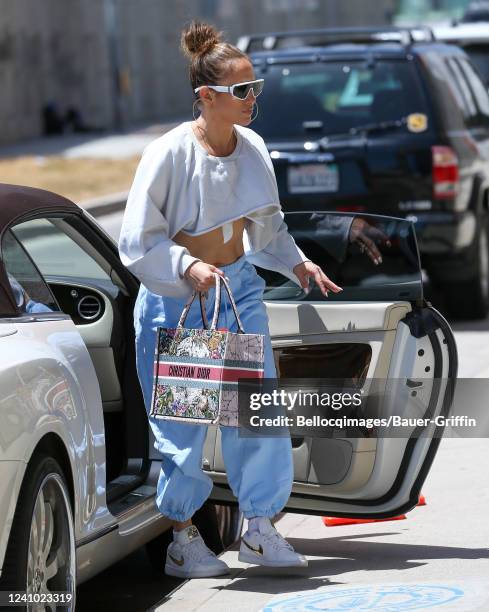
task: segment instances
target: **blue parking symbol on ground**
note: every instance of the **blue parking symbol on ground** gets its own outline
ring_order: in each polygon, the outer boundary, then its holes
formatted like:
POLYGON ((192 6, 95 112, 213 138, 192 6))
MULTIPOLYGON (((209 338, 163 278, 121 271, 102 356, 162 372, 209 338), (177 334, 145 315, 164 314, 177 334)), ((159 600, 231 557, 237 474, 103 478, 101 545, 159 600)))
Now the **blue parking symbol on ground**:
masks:
POLYGON ((400 612, 410 610, 418 610, 452 604, 464 595, 464 591, 458 587, 428 584, 368 585, 342 589, 332 588, 296 593, 291 597, 278 599, 267 603, 261 612, 323 612, 327 610, 355 611, 384 612, 400 612))

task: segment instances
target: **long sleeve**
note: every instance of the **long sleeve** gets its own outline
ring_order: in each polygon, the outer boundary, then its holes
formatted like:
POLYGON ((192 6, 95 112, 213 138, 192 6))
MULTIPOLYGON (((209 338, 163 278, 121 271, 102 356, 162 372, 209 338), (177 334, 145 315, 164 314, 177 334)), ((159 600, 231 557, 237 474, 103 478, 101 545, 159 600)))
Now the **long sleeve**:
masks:
POLYGON ((284 213, 279 209, 274 215, 267 217, 267 222, 259 229, 255 225, 242 237, 246 256, 249 261, 257 266, 279 272, 300 286, 299 278, 293 273, 293 268, 298 264, 309 259, 297 245, 293 237, 289 234, 287 225, 284 220, 284 213), (260 248, 259 244, 265 235, 272 236, 266 245, 260 248), (269 230, 265 230, 268 225, 269 230), (275 225, 276 229, 272 230, 275 225))
POLYGON ((258 150, 264 164, 263 171, 268 174, 271 190, 274 195, 275 205, 270 206, 265 209, 249 215, 249 219, 255 222, 244 232, 243 239, 244 250, 248 260, 252 263, 263 268, 279 272, 300 286, 299 278, 291 271, 298 264, 309 259, 297 245, 288 231, 288 227, 284 220, 284 215, 281 209, 277 183, 273 163, 263 138, 255 132, 250 130, 254 145, 258 150))
POLYGON ((187 267, 198 258, 191 256, 187 248, 178 245, 169 238, 169 223, 165 215, 167 210, 172 206, 172 197, 175 202, 179 184, 174 184, 176 176, 171 148, 159 139, 146 147, 136 172, 125 209, 118 247, 122 263, 153 293, 175 297, 185 297, 191 293, 191 284, 182 277, 187 267))

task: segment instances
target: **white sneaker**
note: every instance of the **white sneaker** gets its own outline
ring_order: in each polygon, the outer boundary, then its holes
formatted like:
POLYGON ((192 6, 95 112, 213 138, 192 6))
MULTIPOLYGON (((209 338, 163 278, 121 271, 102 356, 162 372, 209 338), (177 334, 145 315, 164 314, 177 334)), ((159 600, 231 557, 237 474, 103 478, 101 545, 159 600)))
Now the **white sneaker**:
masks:
POLYGON ((168 545, 165 568, 165 574, 173 576, 187 578, 212 577, 229 573, 229 568, 225 562, 219 559, 206 545, 196 526, 191 525, 182 530, 173 532, 174 540, 168 545))
POLYGON ((308 567, 308 561, 306 557, 295 552, 293 548, 278 532, 267 517, 260 517, 257 521, 258 531, 247 531, 242 538, 238 559, 243 562, 265 566, 278 567, 308 567))

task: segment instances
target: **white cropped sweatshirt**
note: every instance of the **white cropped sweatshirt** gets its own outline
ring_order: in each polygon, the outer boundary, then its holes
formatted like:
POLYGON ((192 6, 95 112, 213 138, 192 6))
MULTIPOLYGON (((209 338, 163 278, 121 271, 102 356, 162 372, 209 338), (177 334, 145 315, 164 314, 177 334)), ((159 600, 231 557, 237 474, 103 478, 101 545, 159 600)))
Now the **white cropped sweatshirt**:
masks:
POLYGON ((191 235, 202 234, 221 226, 225 243, 232 235, 232 221, 242 217, 246 219, 243 241, 244 252, 249 261, 263 268, 280 272, 299 285, 299 280, 293 272, 293 267, 307 259, 287 230, 280 204, 276 179, 271 159, 262 137, 249 128, 235 124, 237 147, 228 157, 211 156, 200 143, 192 130, 191 121, 180 124, 146 146, 135 175, 126 206, 119 241, 119 252, 122 263, 153 293, 166 296, 183 297, 190 295, 193 286, 183 276, 186 269, 197 258, 190 255, 188 249, 175 243, 172 239, 181 230, 191 235))

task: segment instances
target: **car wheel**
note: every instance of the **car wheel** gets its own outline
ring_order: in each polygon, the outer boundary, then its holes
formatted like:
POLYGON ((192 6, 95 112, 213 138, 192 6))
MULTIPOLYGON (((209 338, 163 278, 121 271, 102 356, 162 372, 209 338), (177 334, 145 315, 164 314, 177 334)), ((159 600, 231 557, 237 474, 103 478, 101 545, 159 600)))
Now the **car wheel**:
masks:
POLYGON ((172 531, 172 527, 155 538, 145 544, 145 549, 147 557, 154 571, 159 574, 163 574, 166 560, 166 551, 173 538, 172 531))
MULTIPOLYGON (((74 527, 68 489, 64 475, 58 463, 51 456, 39 455, 29 465, 21 489, 9 538, 0 586, 3 591, 24 591, 34 601, 42 599, 46 602, 51 592, 64 592, 72 598, 65 608, 70 611, 75 610, 76 585, 76 561, 74 527)), ((38 603, 19 608, 25 610, 45 609, 54 611, 58 607, 45 602, 41 607, 38 603)))
POLYGON ((244 519, 243 513, 239 509, 237 506, 220 505, 216 505, 216 510, 221 538, 224 548, 228 548, 241 537, 243 529, 244 519))
POLYGON ((456 319, 481 319, 487 317, 489 310, 489 236, 487 223, 481 223, 477 232, 473 251, 466 267, 469 276, 467 280, 452 283, 444 281, 440 286, 448 315, 456 319))

